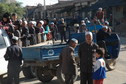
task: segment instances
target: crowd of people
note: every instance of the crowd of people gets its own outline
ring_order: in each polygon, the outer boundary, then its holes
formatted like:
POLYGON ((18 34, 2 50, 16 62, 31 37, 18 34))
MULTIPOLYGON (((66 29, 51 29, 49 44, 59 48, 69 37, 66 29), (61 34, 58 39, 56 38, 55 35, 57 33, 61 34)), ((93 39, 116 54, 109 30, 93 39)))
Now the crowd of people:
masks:
MULTIPOLYGON (((15 13, 14 12, 11 16, 9 13, 5 13, 0 24, 0 27, 6 30, 12 44, 10 47, 9 46, 5 55, 5 60, 9 60, 8 74, 9 80, 7 81, 11 84, 13 76, 14 76, 15 80, 15 84, 19 84, 19 77, 20 67, 22 59, 22 51, 20 47, 25 47, 47 41, 47 40, 51 40, 54 42, 53 43, 58 39, 57 36, 59 32, 61 37, 60 39, 62 43, 67 41, 66 35, 67 27, 66 23, 62 17, 60 23, 57 24, 55 17, 54 20, 50 22, 48 19, 41 20, 37 22, 34 21, 18 20, 18 15, 15 13), (15 69, 17 70, 17 74, 14 73, 13 69, 15 69), (15 45, 18 44, 19 46, 15 45), (13 67, 16 66, 18 67, 13 67)), ((97 45, 97 44, 93 42, 93 34, 88 30, 86 26, 92 22, 86 18, 80 22, 80 25, 76 24, 74 25, 75 29, 73 30, 77 33, 80 33, 85 32, 85 42, 82 42, 79 46, 78 54, 80 59, 80 71, 81 79, 80 77, 81 82, 79 83, 84 84, 103 84, 103 81, 105 77, 106 79, 105 67, 105 63, 103 59, 103 55, 104 57, 107 52, 105 45, 106 46, 104 39, 110 35, 111 31, 111 30, 108 25, 109 25, 109 23, 103 19, 104 15, 104 13, 101 13, 102 9, 100 8, 98 13, 96 15, 97 19, 101 20, 100 21, 100 23, 102 23, 102 29, 100 29, 97 33, 97 43, 101 44, 101 41, 103 45, 97 45)), ((65 76, 65 84, 72 84, 74 83, 73 78, 76 74, 76 70, 75 67, 77 67, 74 55, 74 49, 77 45, 78 43, 77 39, 73 38, 74 39, 71 39, 67 47, 63 49, 60 55, 61 65, 63 72, 65 76)), ((95 22, 94 20, 95 25, 98 20, 95 22)))
MULTIPOLYGON (((106 68, 106 64, 104 60, 104 59, 108 54, 105 41, 104 40, 111 35, 111 29, 109 27, 109 23, 108 21, 104 21, 104 11, 103 13, 102 8, 99 8, 95 18, 94 19, 93 24, 97 25, 102 25, 102 28, 98 31, 94 33, 96 33, 96 37, 97 43, 94 43, 93 40, 93 36, 92 32, 89 31, 86 26, 91 23, 87 18, 84 20, 82 20, 80 26, 77 24, 74 25, 75 29, 74 31, 77 33, 80 33, 85 32, 85 41, 79 44, 78 54, 80 61, 80 84, 103 84, 106 77, 106 71, 105 66, 106 68)), ((61 54, 60 55, 61 65, 62 73, 64 74, 65 78, 65 84, 74 84, 74 79, 77 74, 77 68, 76 70, 77 64, 75 60, 74 54, 74 50, 76 47, 78 43, 78 40, 74 38, 73 37, 70 41, 68 46, 62 50, 61 54)), ((82 38, 84 38, 83 36, 82 38)))
POLYGON ((13 36, 17 36, 19 39, 18 43, 21 47, 25 47, 31 45, 33 45, 43 42, 50 40, 54 41, 52 42, 54 43, 58 38, 61 39, 61 43, 66 42, 67 42, 66 37, 66 24, 63 18, 62 18, 58 24, 57 23, 55 20, 55 17, 53 21, 50 21, 47 19, 36 21, 28 21, 25 19, 22 20, 21 18, 19 21, 18 16, 16 13, 13 13, 11 16, 9 13, 5 13, 2 18, 1 22, 0 23, 0 28, 5 29, 10 39, 11 40, 13 36), (61 38, 58 37, 60 36, 61 38))

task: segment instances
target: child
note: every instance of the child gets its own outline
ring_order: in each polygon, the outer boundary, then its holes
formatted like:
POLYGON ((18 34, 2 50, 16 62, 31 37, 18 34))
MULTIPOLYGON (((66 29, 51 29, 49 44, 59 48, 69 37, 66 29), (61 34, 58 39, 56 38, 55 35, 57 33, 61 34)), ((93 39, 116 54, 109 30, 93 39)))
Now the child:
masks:
POLYGON ((93 79, 94 84, 103 84, 103 81, 106 77, 105 62, 103 58, 103 56, 104 54, 102 49, 97 49, 95 53, 96 59, 97 59, 95 65, 94 66, 93 79))

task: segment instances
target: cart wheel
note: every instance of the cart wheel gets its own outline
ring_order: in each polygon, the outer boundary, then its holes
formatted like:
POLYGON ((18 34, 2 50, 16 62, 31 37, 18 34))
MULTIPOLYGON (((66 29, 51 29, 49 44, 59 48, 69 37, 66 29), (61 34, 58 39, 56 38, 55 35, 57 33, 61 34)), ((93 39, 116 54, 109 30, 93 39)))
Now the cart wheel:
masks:
POLYGON ((26 67, 22 67, 23 75, 27 78, 32 79, 30 78, 35 78, 36 77, 35 72, 35 68, 34 68, 30 66, 26 67))
POLYGON ((36 73, 36 75, 39 80, 43 82, 49 82, 53 79, 54 75, 53 76, 52 71, 46 68, 37 68, 36 73))
POLYGON ((114 70, 116 66, 116 59, 107 59, 105 60, 106 62, 106 66, 109 71, 114 70))

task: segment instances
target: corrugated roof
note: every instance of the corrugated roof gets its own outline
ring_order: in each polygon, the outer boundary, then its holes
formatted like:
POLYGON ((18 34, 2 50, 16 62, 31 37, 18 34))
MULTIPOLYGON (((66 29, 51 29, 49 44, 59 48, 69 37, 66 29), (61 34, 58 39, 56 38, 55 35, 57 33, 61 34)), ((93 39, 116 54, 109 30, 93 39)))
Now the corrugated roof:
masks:
POLYGON ((90 8, 92 10, 98 9, 99 7, 106 8, 114 6, 125 5, 126 5, 126 0, 99 0, 99 1, 92 5, 90 8))

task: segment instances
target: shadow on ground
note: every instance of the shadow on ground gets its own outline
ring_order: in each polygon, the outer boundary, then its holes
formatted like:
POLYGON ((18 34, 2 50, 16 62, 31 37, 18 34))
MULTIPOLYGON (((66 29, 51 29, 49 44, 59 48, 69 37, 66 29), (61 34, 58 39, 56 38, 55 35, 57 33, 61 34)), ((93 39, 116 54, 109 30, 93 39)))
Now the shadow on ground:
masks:
POLYGON ((58 80, 56 78, 55 80, 53 79, 52 81, 45 83, 43 83, 36 78, 32 79, 22 78, 21 77, 20 82, 25 84, 30 82, 30 84, 31 84, 31 82, 37 81, 37 83, 32 83, 35 84, 59 84, 58 80))

